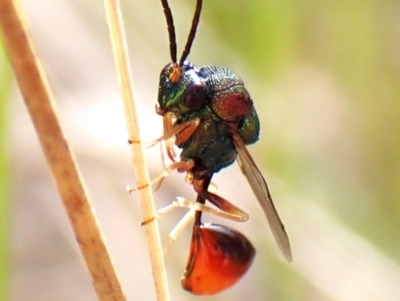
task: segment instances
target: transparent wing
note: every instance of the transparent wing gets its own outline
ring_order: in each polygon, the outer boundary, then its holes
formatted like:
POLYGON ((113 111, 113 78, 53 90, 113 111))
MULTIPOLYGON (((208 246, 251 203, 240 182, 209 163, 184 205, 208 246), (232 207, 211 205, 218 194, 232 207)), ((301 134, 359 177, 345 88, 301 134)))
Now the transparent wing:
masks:
POLYGON ((237 161, 243 173, 247 179, 254 193, 266 216, 272 232, 279 247, 286 259, 290 262, 292 261, 292 256, 290 244, 284 226, 279 217, 272 200, 266 182, 247 149, 239 135, 234 135, 234 141, 238 154, 237 161))

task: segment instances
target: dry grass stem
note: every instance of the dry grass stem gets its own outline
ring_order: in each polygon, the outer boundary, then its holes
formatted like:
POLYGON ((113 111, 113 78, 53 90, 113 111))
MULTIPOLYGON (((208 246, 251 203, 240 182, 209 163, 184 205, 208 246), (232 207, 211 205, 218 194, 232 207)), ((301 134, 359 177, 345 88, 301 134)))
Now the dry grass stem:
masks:
MULTIPOLYGON (((110 35, 119 82, 123 100, 129 139, 131 141, 141 141, 136 114, 130 71, 128 60, 127 48, 120 8, 117 0, 105 0, 104 2, 107 16, 107 20, 110 32, 110 35)), ((169 296, 168 287, 158 226, 157 219, 146 225, 145 229, 149 250, 157 298, 158 301, 169 301, 169 296)), ((131 148, 135 176, 140 187, 150 182, 147 168, 145 163, 142 144, 132 143, 131 148)), ((148 186, 139 191, 143 216, 143 220, 148 220, 156 215, 151 188, 148 186)))
POLYGON ((41 144, 43 150, 73 230, 88 269, 99 300, 106 301, 121 301, 126 300, 103 239, 95 216, 81 179, 79 172, 64 136, 55 111, 55 106, 52 94, 49 88, 46 77, 36 56, 35 51, 22 18, 20 9, 13 0, 0 0, 0 23, 3 33, 5 45, 18 83, 41 144))

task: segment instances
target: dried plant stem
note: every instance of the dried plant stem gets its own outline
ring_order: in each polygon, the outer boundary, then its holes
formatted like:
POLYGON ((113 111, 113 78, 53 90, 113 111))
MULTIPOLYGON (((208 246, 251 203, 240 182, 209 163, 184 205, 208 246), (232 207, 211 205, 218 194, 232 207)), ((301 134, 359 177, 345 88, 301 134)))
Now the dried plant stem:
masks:
POLYGON ((110 301, 122 301, 126 300, 103 239, 95 216, 78 171, 57 117, 53 97, 48 85, 46 77, 36 56, 35 51, 22 18, 20 9, 13 0, 0 0, 0 23, 3 32, 5 45, 16 77, 30 115, 35 127, 43 150, 70 222, 81 251, 90 272, 91 278, 99 300, 110 301))
MULTIPOLYGON (((130 74, 130 68, 128 60, 127 48, 120 8, 118 0, 104 0, 111 40, 118 77, 123 100, 129 138, 130 141, 141 141, 137 120, 130 74)), ((158 301, 169 301, 169 294, 161 244, 160 240, 157 219, 146 225, 145 229, 149 250, 157 298, 158 301)), ((132 143, 131 149, 135 176, 139 186, 149 183, 149 178, 147 168, 145 163, 142 145, 138 143, 132 143)), ((139 191, 143 216, 143 220, 148 220, 156 215, 155 211, 152 193, 150 187, 149 186, 139 191)))

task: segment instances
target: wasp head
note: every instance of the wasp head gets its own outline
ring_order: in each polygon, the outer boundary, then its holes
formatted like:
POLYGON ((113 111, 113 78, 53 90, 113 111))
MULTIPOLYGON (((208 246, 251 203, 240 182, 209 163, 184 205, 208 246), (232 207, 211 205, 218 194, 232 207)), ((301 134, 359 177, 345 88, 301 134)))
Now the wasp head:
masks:
POLYGON ((163 68, 160 75, 158 99, 158 106, 156 110, 158 114, 163 115, 168 112, 172 112, 177 116, 183 115, 199 109, 205 104, 207 97, 204 85, 198 69, 195 66, 188 62, 183 62, 185 63, 181 66, 175 63, 170 63, 163 68))

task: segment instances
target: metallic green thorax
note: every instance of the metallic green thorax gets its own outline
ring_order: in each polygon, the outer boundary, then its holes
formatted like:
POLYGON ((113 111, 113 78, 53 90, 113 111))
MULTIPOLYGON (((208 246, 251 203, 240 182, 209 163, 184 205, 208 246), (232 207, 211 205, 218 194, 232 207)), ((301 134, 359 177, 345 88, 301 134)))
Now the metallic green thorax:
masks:
POLYGON ((177 147, 182 147, 181 160, 193 159, 195 163, 194 174, 195 178, 201 178, 208 176, 231 164, 236 160, 237 152, 232 137, 233 133, 237 133, 242 139, 245 144, 251 144, 258 140, 260 128, 258 117, 249 94, 240 78, 231 71, 225 68, 213 66, 196 67, 189 62, 185 62, 180 80, 173 85, 169 80, 169 76, 172 70, 172 64, 167 65, 161 72, 158 99, 159 107, 157 111, 161 114, 168 112, 174 113, 177 119, 176 125, 197 117, 201 119, 201 124, 189 139, 177 147))

